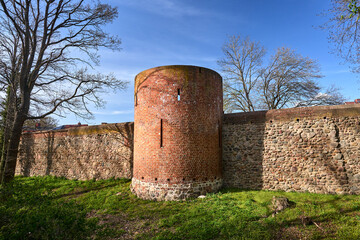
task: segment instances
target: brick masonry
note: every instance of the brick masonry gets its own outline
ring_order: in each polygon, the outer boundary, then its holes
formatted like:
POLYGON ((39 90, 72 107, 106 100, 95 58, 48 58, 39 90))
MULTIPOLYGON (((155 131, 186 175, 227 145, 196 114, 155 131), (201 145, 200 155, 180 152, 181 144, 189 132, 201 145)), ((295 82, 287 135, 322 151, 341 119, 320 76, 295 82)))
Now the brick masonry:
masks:
POLYGON ((135 125, 134 140, 134 165, 132 191, 140 197, 147 199, 181 199, 202 193, 217 191, 222 178, 221 171, 221 129, 223 112, 222 107, 222 79, 219 74, 209 69, 192 66, 181 66, 177 65, 153 68, 139 73, 135 79, 135 116, 134 121, 135 125))

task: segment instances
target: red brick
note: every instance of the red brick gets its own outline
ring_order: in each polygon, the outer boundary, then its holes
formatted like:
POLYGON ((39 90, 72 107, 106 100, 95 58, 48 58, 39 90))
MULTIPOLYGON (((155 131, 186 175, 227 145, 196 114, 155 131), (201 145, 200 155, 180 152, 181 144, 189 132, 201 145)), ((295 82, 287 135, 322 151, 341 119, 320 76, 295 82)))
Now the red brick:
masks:
POLYGON ((168 184, 168 185, 208 181, 222 178, 221 167, 221 146, 220 138, 223 112, 222 105, 222 77, 217 73, 209 69, 192 66, 164 66, 150 69, 142 72, 135 77, 135 100, 134 165, 133 178, 145 182, 157 184, 168 184), (161 138, 161 123, 162 127, 162 141, 161 138), (177 99, 180 91, 180 100, 177 99))

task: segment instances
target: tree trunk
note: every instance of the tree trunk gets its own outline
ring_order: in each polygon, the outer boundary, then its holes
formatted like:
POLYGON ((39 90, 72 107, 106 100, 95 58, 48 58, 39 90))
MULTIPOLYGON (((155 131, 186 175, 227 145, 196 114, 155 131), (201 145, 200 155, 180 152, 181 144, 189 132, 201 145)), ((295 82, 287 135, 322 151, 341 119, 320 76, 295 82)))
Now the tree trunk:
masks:
MULTIPOLYGON (((1 183, 5 184, 9 182, 14 178, 15 174, 17 160, 18 150, 19 145, 22 133, 22 128, 26 119, 27 119, 27 115, 29 110, 30 102, 30 93, 23 93, 21 99, 21 104, 18 105, 16 99, 15 94, 13 99, 10 95, 10 97, 8 113, 13 113, 9 115, 9 123, 7 126, 9 130, 9 137, 8 144, 6 149, 5 166, 3 175, 1 183)), ((14 94, 16 92, 10 91, 14 94)))
POLYGON ((7 154, 8 143, 9 143, 12 126, 13 122, 14 122, 14 118, 16 103, 13 91, 8 90, 7 94, 7 98, 6 99, 4 112, 6 113, 3 116, 4 122, 4 126, 2 140, 0 147, 1 147, 1 151, 0 160, 1 160, 0 165, 0 185, 2 182, 5 167, 5 163, 7 154))
POLYGON ((7 144, 6 144, 9 138, 6 137, 8 131, 4 126, 3 136, 2 134, 1 139, 2 137, 0 145, 1 149, 0 162, 0 184, 2 183, 2 179, 5 167, 5 160, 6 154, 7 144))
POLYGON ((22 127, 26 119, 26 115, 19 113, 21 114, 16 114, 15 120, 12 127, 10 136, 7 148, 7 152, 6 156, 5 167, 3 176, 2 180, 2 184, 5 184, 9 182, 14 178, 15 174, 17 160, 18 150, 19 145, 22 133, 22 127))
POLYGON ((5 157, 4 159, 5 153, 4 155, 5 149, 5 138, 4 134, 5 136, 4 130, 5 132, 5 127, 2 131, 1 135, 0 146, 0 185, 2 182, 2 178, 4 170, 5 164, 5 157))

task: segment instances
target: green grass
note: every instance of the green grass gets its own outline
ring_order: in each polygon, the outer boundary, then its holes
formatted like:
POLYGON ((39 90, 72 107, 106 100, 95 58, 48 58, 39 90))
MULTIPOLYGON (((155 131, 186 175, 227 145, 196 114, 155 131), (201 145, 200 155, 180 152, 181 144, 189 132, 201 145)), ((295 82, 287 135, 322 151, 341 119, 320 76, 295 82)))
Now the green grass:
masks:
POLYGON ((12 183, 0 189, 0 240, 5 239, 360 239, 360 196, 348 195, 327 195, 304 193, 295 193, 226 189, 216 194, 209 194, 206 198, 177 202, 158 202, 141 200, 132 195, 129 189, 130 181, 123 179, 114 179, 95 181, 78 181, 52 177, 16 177, 12 183), (292 202, 291 207, 273 217, 271 215, 271 201, 273 196, 285 196, 292 202))

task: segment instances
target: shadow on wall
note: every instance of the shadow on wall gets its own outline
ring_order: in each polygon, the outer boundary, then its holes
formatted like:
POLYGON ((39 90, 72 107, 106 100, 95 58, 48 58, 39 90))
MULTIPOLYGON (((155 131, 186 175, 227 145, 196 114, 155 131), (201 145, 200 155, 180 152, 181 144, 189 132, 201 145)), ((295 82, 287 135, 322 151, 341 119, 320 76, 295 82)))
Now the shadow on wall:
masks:
POLYGON ((58 146, 54 148, 54 132, 49 132, 44 135, 46 135, 47 143, 46 161, 46 170, 45 175, 49 175, 50 174, 53 163, 53 157, 54 153, 60 145, 56 145, 58 146))
POLYGON ((224 115, 223 132, 223 169, 224 187, 234 187, 242 189, 262 189, 264 184, 263 179, 264 138, 265 132, 265 119, 266 111, 260 111, 262 112, 239 113, 224 115))
POLYGON ((39 138, 42 142, 35 141, 35 134, 31 133, 27 133, 23 135, 20 148, 19 155, 20 172, 18 174, 25 176, 43 175, 45 169, 45 175, 49 175, 50 173, 53 161, 53 154, 58 147, 54 148, 54 132, 44 132, 43 138, 39 138), (38 158, 46 158, 46 167, 42 166, 40 170, 37 165, 42 161, 38 158), (39 152, 38 151, 40 147, 39 144, 46 146, 46 150, 39 152), (41 153, 45 153, 44 157, 41 153), (39 170, 42 172, 39 175, 39 170))
POLYGON ((74 129, 31 133, 25 133, 21 141, 17 170, 17 174, 28 176, 35 176, 52 175, 74 179, 88 180, 91 179, 105 179, 113 177, 118 178, 131 178, 133 166, 133 123, 125 123, 107 124, 95 126, 91 126, 74 129))
POLYGON ((360 161, 360 155, 359 151, 360 143, 360 107, 350 107, 343 106, 330 106, 299 108, 230 114, 224 115, 223 136, 223 158, 224 186, 245 189, 261 189, 306 192, 340 194, 345 193, 360 194, 360 161))
POLYGON ((19 162, 21 165, 20 174, 24 176, 31 176, 31 170, 35 162, 34 145, 34 135, 32 134, 27 134, 22 138, 22 142, 20 150, 21 154, 21 159, 20 157, 19 162))
MULTIPOLYGON (((74 149, 68 155, 67 159, 72 159, 72 165, 68 165, 69 172, 66 168, 66 173, 71 175, 64 177, 82 179, 107 179, 112 177, 119 178, 132 178, 133 160, 133 123, 129 122, 124 123, 105 124, 94 126, 90 126, 77 129, 70 129, 68 135, 69 137, 67 141, 72 141, 72 144, 67 144, 74 149)), ((70 162, 65 160, 65 164, 70 162)))
POLYGON ((117 131, 120 135, 122 138, 121 144, 130 151, 130 159, 128 160, 130 164, 130 170, 129 168, 130 174, 131 174, 130 179, 132 178, 133 169, 133 165, 134 145, 133 143, 134 139, 134 123, 132 122, 127 122, 123 124, 122 123, 121 127, 117 124, 115 124, 117 131))
POLYGON ((303 155, 302 160, 307 167, 302 170, 302 175, 299 174, 299 178, 305 188, 296 189, 304 191, 309 190, 312 192, 335 193, 348 193, 352 191, 349 188, 348 174, 346 171, 347 167, 345 163, 343 152, 344 148, 340 143, 343 137, 341 133, 344 128, 338 118, 337 120, 323 118, 316 121, 308 121, 308 127, 300 135, 302 142, 310 146, 311 146, 310 151, 303 151, 303 155), (323 127, 318 128, 318 124, 323 127), (308 135, 304 137, 304 133, 308 135))
POLYGON ((127 121, 126 123, 104 124, 100 125, 69 129, 67 137, 64 140, 64 148, 55 153, 55 160, 62 159, 61 167, 58 163, 56 168, 62 168, 52 172, 60 173, 65 177, 85 180, 94 179, 107 179, 112 177, 119 178, 131 178, 133 165, 133 123, 127 121))

